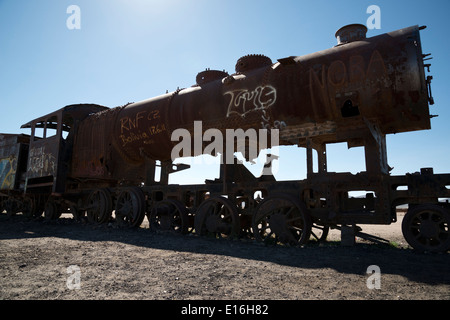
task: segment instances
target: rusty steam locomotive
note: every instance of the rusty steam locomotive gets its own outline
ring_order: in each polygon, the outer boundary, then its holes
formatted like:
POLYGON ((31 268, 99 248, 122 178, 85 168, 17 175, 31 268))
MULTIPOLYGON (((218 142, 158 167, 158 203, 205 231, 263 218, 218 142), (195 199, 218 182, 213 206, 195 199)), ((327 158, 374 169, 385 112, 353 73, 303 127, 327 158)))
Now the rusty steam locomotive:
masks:
MULTIPOLYGON (((339 43, 330 49, 302 56, 291 56, 273 61, 264 55, 249 55, 238 59, 235 74, 208 69, 198 74, 195 85, 143 101, 113 108, 90 104, 70 105, 22 125, 31 130, 31 134, 0 134, 0 210, 9 214, 21 212, 25 215, 56 219, 64 212, 71 212, 76 219, 86 216, 91 222, 101 223, 115 219, 119 225, 138 227, 147 215, 151 229, 231 237, 247 235, 261 241, 304 244, 311 238, 325 239, 330 227, 354 231, 356 224, 390 224, 397 219, 396 206, 409 206, 402 224, 403 235, 410 245, 418 250, 445 251, 450 248, 450 205, 441 199, 450 197, 450 174, 434 174, 432 168, 422 168, 420 172, 392 177, 387 161, 386 134, 430 129, 429 104, 433 103, 430 87, 432 77, 425 74, 427 56, 421 52, 420 30, 425 27, 414 26, 366 39, 366 26, 354 24, 343 27, 335 33, 339 43), (220 177, 201 184, 183 185, 169 184, 168 175, 190 167, 174 163, 171 154, 177 142, 173 137, 174 130, 181 129, 193 134, 195 121, 201 121, 203 133, 212 128, 224 132, 228 129, 263 129, 278 134, 279 144, 305 148, 307 176, 304 180, 278 181, 269 173, 257 177, 238 161, 223 162, 220 167, 220 177), (327 144, 347 141, 348 147, 364 147, 366 170, 356 174, 327 171, 327 144), (364 197, 350 197, 350 191, 364 191, 364 197)), ((202 154, 205 149, 201 147, 191 149, 190 156, 202 154)), ((258 145, 258 151, 268 146, 258 145)))

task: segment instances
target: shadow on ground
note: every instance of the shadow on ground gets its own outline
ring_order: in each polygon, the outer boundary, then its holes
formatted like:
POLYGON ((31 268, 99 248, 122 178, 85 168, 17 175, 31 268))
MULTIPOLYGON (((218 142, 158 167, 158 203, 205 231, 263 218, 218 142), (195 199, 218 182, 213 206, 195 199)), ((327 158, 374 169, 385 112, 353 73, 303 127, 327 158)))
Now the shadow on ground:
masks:
POLYGON ((367 243, 359 243, 351 247, 344 247, 337 242, 319 244, 314 242, 300 248, 281 246, 266 246, 251 240, 216 239, 192 235, 182 235, 166 233, 155 233, 145 228, 132 229, 118 228, 114 223, 98 225, 77 222, 72 219, 64 218, 53 221, 46 221, 41 218, 30 220, 20 215, 11 217, 0 214, 0 243, 5 240, 43 238, 55 238, 91 242, 118 242, 138 247, 171 251, 193 253, 203 255, 217 255, 268 262, 285 266, 314 269, 331 268, 341 273, 365 275, 368 265, 378 265, 383 273, 403 276, 409 280, 429 284, 443 284, 450 285, 450 253, 438 254, 420 253, 408 248, 396 248, 392 246, 367 243))

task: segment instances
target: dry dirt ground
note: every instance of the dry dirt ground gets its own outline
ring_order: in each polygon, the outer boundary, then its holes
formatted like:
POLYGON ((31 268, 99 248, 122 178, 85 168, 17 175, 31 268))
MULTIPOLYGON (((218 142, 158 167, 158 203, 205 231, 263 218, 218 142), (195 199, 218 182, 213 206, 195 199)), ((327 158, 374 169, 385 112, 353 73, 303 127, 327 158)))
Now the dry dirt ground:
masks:
POLYGON ((118 229, 114 223, 99 225, 76 222, 67 215, 55 221, 47 221, 40 219, 29 220, 21 215, 10 217, 0 213, 0 300, 60 300, 138 299, 157 300, 299 300, 417 300, 450 300, 450 253, 436 254, 417 253, 408 246, 400 233, 401 215, 398 222, 389 226, 363 226, 363 231, 391 240, 391 244, 379 244, 358 238, 356 245, 349 247, 340 246, 340 232, 335 230, 329 233, 329 242, 324 244, 312 243, 300 248, 277 245, 265 246, 250 240, 215 239, 190 235, 164 234, 150 232, 147 224, 138 229, 118 229), (381 273, 372 273, 369 267, 375 265, 381 273))

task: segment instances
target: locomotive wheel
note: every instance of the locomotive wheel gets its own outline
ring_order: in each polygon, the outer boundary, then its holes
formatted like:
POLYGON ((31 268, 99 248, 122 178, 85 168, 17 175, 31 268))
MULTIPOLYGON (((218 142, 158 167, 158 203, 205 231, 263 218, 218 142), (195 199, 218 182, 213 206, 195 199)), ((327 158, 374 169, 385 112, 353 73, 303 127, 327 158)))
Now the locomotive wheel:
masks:
POLYGON ((117 223, 122 226, 136 227, 140 226, 145 216, 146 208, 145 196, 141 189, 137 187, 130 187, 121 191, 117 199, 115 210, 115 214, 117 223))
POLYGON ((240 221, 237 207, 233 203, 232 201, 225 197, 217 196, 208 199, 201 203, 197 210, 194 222, 195 232, 200 235, 212 234, 221 237, 226 236, 237 237, 240 232, 240 221))
POLYGON ((279 242, 292 245, 300 245, 306 243, 310 238, 312 226, 312 222, 303 203, 291 195, 283 194, 270 196, 259 204, 253 217, 252 224, 254 235, 257 241, 262 241, 266 243, 275 243, 279 242))
POLYGON ((86 213, 85 211, 78 209, 79 208, 75 205, 73 204, 69 206, 69 210, 72 215, 74 220, 78 222, 83 221, 81 220, 85 217, 86 213))
POLYGON ((444 252, 450 249, 450 212, 439 206, 432 204, 425 204, 411 207, 404 217, 402 223, 402 233, 407 242, 415 249, 419 251, 438 252, 444 252))
POLYGON ((313 224, 311 234, 314 239, 316 239, 317 242, 321 242, 326 241, 329 231, 330 228, 327 226, 313 224))
POLYGON ((23 199, 22 207, 23 207, 22 212, 25 217, 29 218, 38 217, 43 212, 39 212, 39 208, 38 208, 34 198, 28 196, 23 199))
POLYGON ((61 215, 62 214, 58 207, 57 203, 51 200, 48 200, 45 205, 44 214, 44 218, 47 220, 54 220, 58 219, 61 215))
POLYGON ((18 208, 17 201, 12 197, 8 197, 4 204, 5 209, 8 216, 14 216, 17 212, 18 208))
POLYGON ((188 230, 188 215, 187 210, 183 204, 179 200, 167 199, 155 203, 148 217, 150 228, 153 231, 172 231, 185 234, 188 230))
POLYGON ((112 199, 110 194, 108 190, 104 189, 97 189, 92 191, 89 196, 87 202, 87 213, 88 221, 92 223, 92 222, 97 223, 102 223, 106 222, 110 219, 112 211, 112 199))

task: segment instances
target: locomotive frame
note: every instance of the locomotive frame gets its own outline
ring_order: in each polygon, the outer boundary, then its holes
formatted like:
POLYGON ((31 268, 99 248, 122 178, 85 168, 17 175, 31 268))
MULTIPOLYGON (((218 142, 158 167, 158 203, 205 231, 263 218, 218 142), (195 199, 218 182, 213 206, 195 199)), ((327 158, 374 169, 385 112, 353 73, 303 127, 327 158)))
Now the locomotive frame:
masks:
MULTIPOLYGON (((56 219, 64 212, 71 212, 76 220, 85 217, 92 223, 106 223, 113 218, 121 226, 139 227, 146 216, 151 229, 183 233, 194 232, 199 235, 211 234, 221 237, 251 237, 259 241, 303 245, 311 238, 325 240, 330 227, 354 234, 357 230, 356 224, 391 224, 397 220, 396 207, 408 204, 408 211, 402 222, 402 232, 408 243, 417 250, 439 252, 450 250, 450 204, 441 200, 450 197, 450 174, 434 174, 432 168, 422 168, 419 173, 391 176, 386 151, 386 133, 428 129, 430 116, 417 108, 390 111, 405 115, 404 119, 394 119, 386 112, 383 122, 362 113, 367 89, 356 91, 354 85, 343 80, 344 63, 331 62, 327 70, 322 66, 322 80, 312 70, 309 75, 309 88, 314 106, 314 114, 332 114, 339 119, 332 123, 326 118, 312 124, 283 127, 282 143, 306 149, 306 180, 277 181, 270 171, 272 157, 268 157, 264 174, 257 178, 236 158, 233 163, 221 162, 219 179, 206 180, 204 184, 184 185, 169 184, 169 174, 190 168, 186 165, 176 164, 164 157, 168 132, 173 130, 179 120, 167 112, 165 122, 159 120, 163 109, 158 103, 167 109, 180 100, 184 109, 190 101, 187 95, 205 91, 214 93, 215 87, 233 86, 246 76, 259 73, 263 83, 270 83, 270 75, 277 68, 283 71, 309 60, 292 57, 280 59, 275 66, 263 56, 246 56, 237 61, 236 74, 230 76, 225 72, 210 70, 199 73, 196 85, 184 91, 179 90, 155 99, 112 109, 94 104, 70 105, 21 126, 31 130, 31 135, 0 135, 0 210, 12 214, 20 212, 29 217, 44 215, 46 219, 56 219), (327 171, 327 145, 345 141, 349 147, 364 147, 366 170, 356 174, 327 171), (331 105, 319 106, 324 97, 315 97, 315 90, 325 93, 325 78, 339 90, 335 95, 336 111, 331 105), (150 132, 135 131, 140 120, 148 122, 150 132), (353 191, 366 192, 364 197, 349 197, 353 191), (156 140, 147 139, 150 135, 157 136, 156 140), (148 144, 158 146, 149 150, 148 144)), ((419 67, 408 70, 421 79, 421 92, 408 91, 412 102, 428 106, 433 103, 429 86, 432 78, 424 76, 423 58, 415 62, 419 67)), ((252 121, 252 113, 261 111, 261 107, 239 114, 234 118, 230 110, 242 102, 232 104, 235 92, 230 89, 223 96, 231 96, 231 102, 223 104, 226 116, 238 127, 252 127, 241 121, 252 121)), ((338 50, 360 40, 361 26, 351 25, 338 31, 338 50)), ((382 77, 374 66, 385 68, 378 50, 372 52, 368 68, 374 78, 363 81, 380 81, 382 77)), ((419 26, 398 31, 398 35, 413 34, 418 38, 419 26)), ((350 56, 350 71, 358 71, 359 56, 350 56)), ((266 96, 273 94, 270 85, 256 87, 255 92, 261 96, 266 88, 266 96)), ((381 92, 381 102, 392 103, 393 98, 381 92)), ((207 99, 218 106, 220 101, 207 93, 207 99)), ((262 126, 274 125, 274 117, 262 126)), ((263 110, 264 119, 270 119, 267 110, 263 110)), ((210 127, 219 123, 216 117, 210 127)), ((272 107, 273 99, 264 108, 272 107)), ((412 54, 405 48, 409 60, 412 54)), ((387 41, 385 36, 376 41, 387 41)))

